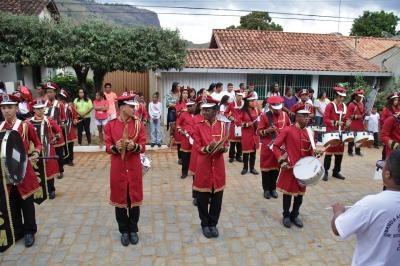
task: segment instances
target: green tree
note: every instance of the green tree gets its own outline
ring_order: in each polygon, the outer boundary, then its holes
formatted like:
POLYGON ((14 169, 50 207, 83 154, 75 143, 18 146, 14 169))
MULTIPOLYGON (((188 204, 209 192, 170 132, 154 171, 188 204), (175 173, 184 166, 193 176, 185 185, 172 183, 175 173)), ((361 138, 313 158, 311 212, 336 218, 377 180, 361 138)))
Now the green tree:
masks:
POLYGON ((364 36, 379 37, 383 37, 382 32, 384 31, 390 33, 394 35, 396 34, 396 27, 398 23, 399 18, 393 12, 387 13, 383 11, 372 12, 370 11, 364 11, 363 15, 354 20, 350 34, 350 35, 355 36, 364 36))
POLYGON ((269 31, 283 31, 283 27, 280 25, 273 22, 272 23, 272 19, 269 15, 268 12, 254 11, 240 18, 240 26, 235 27, 234 25, 229 26, 228 29, 236 29, 234 28, 241 29, 264 30, 269 31))

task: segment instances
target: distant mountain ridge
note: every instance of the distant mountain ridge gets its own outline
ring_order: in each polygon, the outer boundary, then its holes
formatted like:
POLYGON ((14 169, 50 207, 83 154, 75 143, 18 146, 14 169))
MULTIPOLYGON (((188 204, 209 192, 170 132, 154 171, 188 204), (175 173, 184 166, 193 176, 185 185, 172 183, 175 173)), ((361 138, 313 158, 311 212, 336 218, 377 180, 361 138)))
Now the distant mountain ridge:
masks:
POLYGON ((62 15, 68 17, 78 20, 82 20, 93 16, 101 18, 114 23, 126 26, 151 26, 160 27, 160 22, 157 13, 144 9, 140 9, 132 5, 118 4, 98 3, 93 0, 55 0, 57 7, 62 15))

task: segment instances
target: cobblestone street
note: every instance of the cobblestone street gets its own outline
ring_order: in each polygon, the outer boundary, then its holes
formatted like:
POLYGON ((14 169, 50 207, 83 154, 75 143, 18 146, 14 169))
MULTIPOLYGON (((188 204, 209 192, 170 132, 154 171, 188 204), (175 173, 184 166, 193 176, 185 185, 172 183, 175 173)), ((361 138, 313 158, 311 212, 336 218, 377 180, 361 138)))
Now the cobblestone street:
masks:
POLYGON ((113 207, 108 204, 109 192, 109 157, 104 153, 77 153, 74 167, 67 166, 64 179, 56 181, 57 199, 36 206, 38 227, 35 246, 26 249, 21 241, 0 256, 0 265, 186 265, 350 265, 354 247, 354 238, 350 241, 342 241, 331 232, 330 221, 333 213, 325 208, 338 201, 350 206, 365 195, 381 192, 381 181, 372 180, 375 163, 380 156, 380 150, 364 149, 364 157, 344 158, 342 173, 348 178, 344 181, 330 178, 328 182, 321 181, 317 186, 310 187, 306 193, 300 215, 305 225, 303 229, 293 228, 287 229, 282 226, 282 195, 277 199, 265 200, 262 195, 261 175, 239 175, 242 165, 236 162, 231 164, 226 161, 227 175, 227 184, 224 196, 221 217, 219 222, 220 238, 207 240, 202 234, 197 209, 192 205, 191 194, 191 178, 180 180, 180 168, 177 164, 176 152, 171 150, 150 151, 146 153, 152 157, 152 168, 144 178, 144 198, 139 225, 139 234, 140 240, 138 245, 125 247, 121 246, 113 207))

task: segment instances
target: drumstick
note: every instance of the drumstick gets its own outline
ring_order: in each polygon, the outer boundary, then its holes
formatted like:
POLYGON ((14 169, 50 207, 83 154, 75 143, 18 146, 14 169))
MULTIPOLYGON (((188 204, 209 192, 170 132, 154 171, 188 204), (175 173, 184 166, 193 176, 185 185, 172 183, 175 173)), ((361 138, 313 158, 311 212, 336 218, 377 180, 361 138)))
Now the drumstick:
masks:
MULTIPOLYGON (((349 206, 345 206, 345 208, 346 210, 354 206, 355 205, 347 205, 349 206)), ((332 206, 325 208, 325 210, 329 210, 332 209, 332 206)))

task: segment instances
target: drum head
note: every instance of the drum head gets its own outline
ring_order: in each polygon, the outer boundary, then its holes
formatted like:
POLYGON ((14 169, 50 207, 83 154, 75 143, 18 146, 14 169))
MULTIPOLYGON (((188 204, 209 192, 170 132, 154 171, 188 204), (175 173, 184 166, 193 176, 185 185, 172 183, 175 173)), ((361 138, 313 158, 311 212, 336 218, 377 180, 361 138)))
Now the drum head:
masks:
POLYGON ((311 178, 315 176, 315 175, 318 171, 321 164, 318 159, 312 156, 308 156, 301 159, 297 162, 293 170, 293 173, 296 178, 300 180, 306 180, 311 178))
POLYGON ((28 160, 23 141, 20 135, 17 131, 12 130, 8 130, 1 133, 2 142, 1 143, 1 160, 4 171, 11 184, 15 184, 14 185, 22 183, 25 176, 27 164, 27 160, 28 160))

